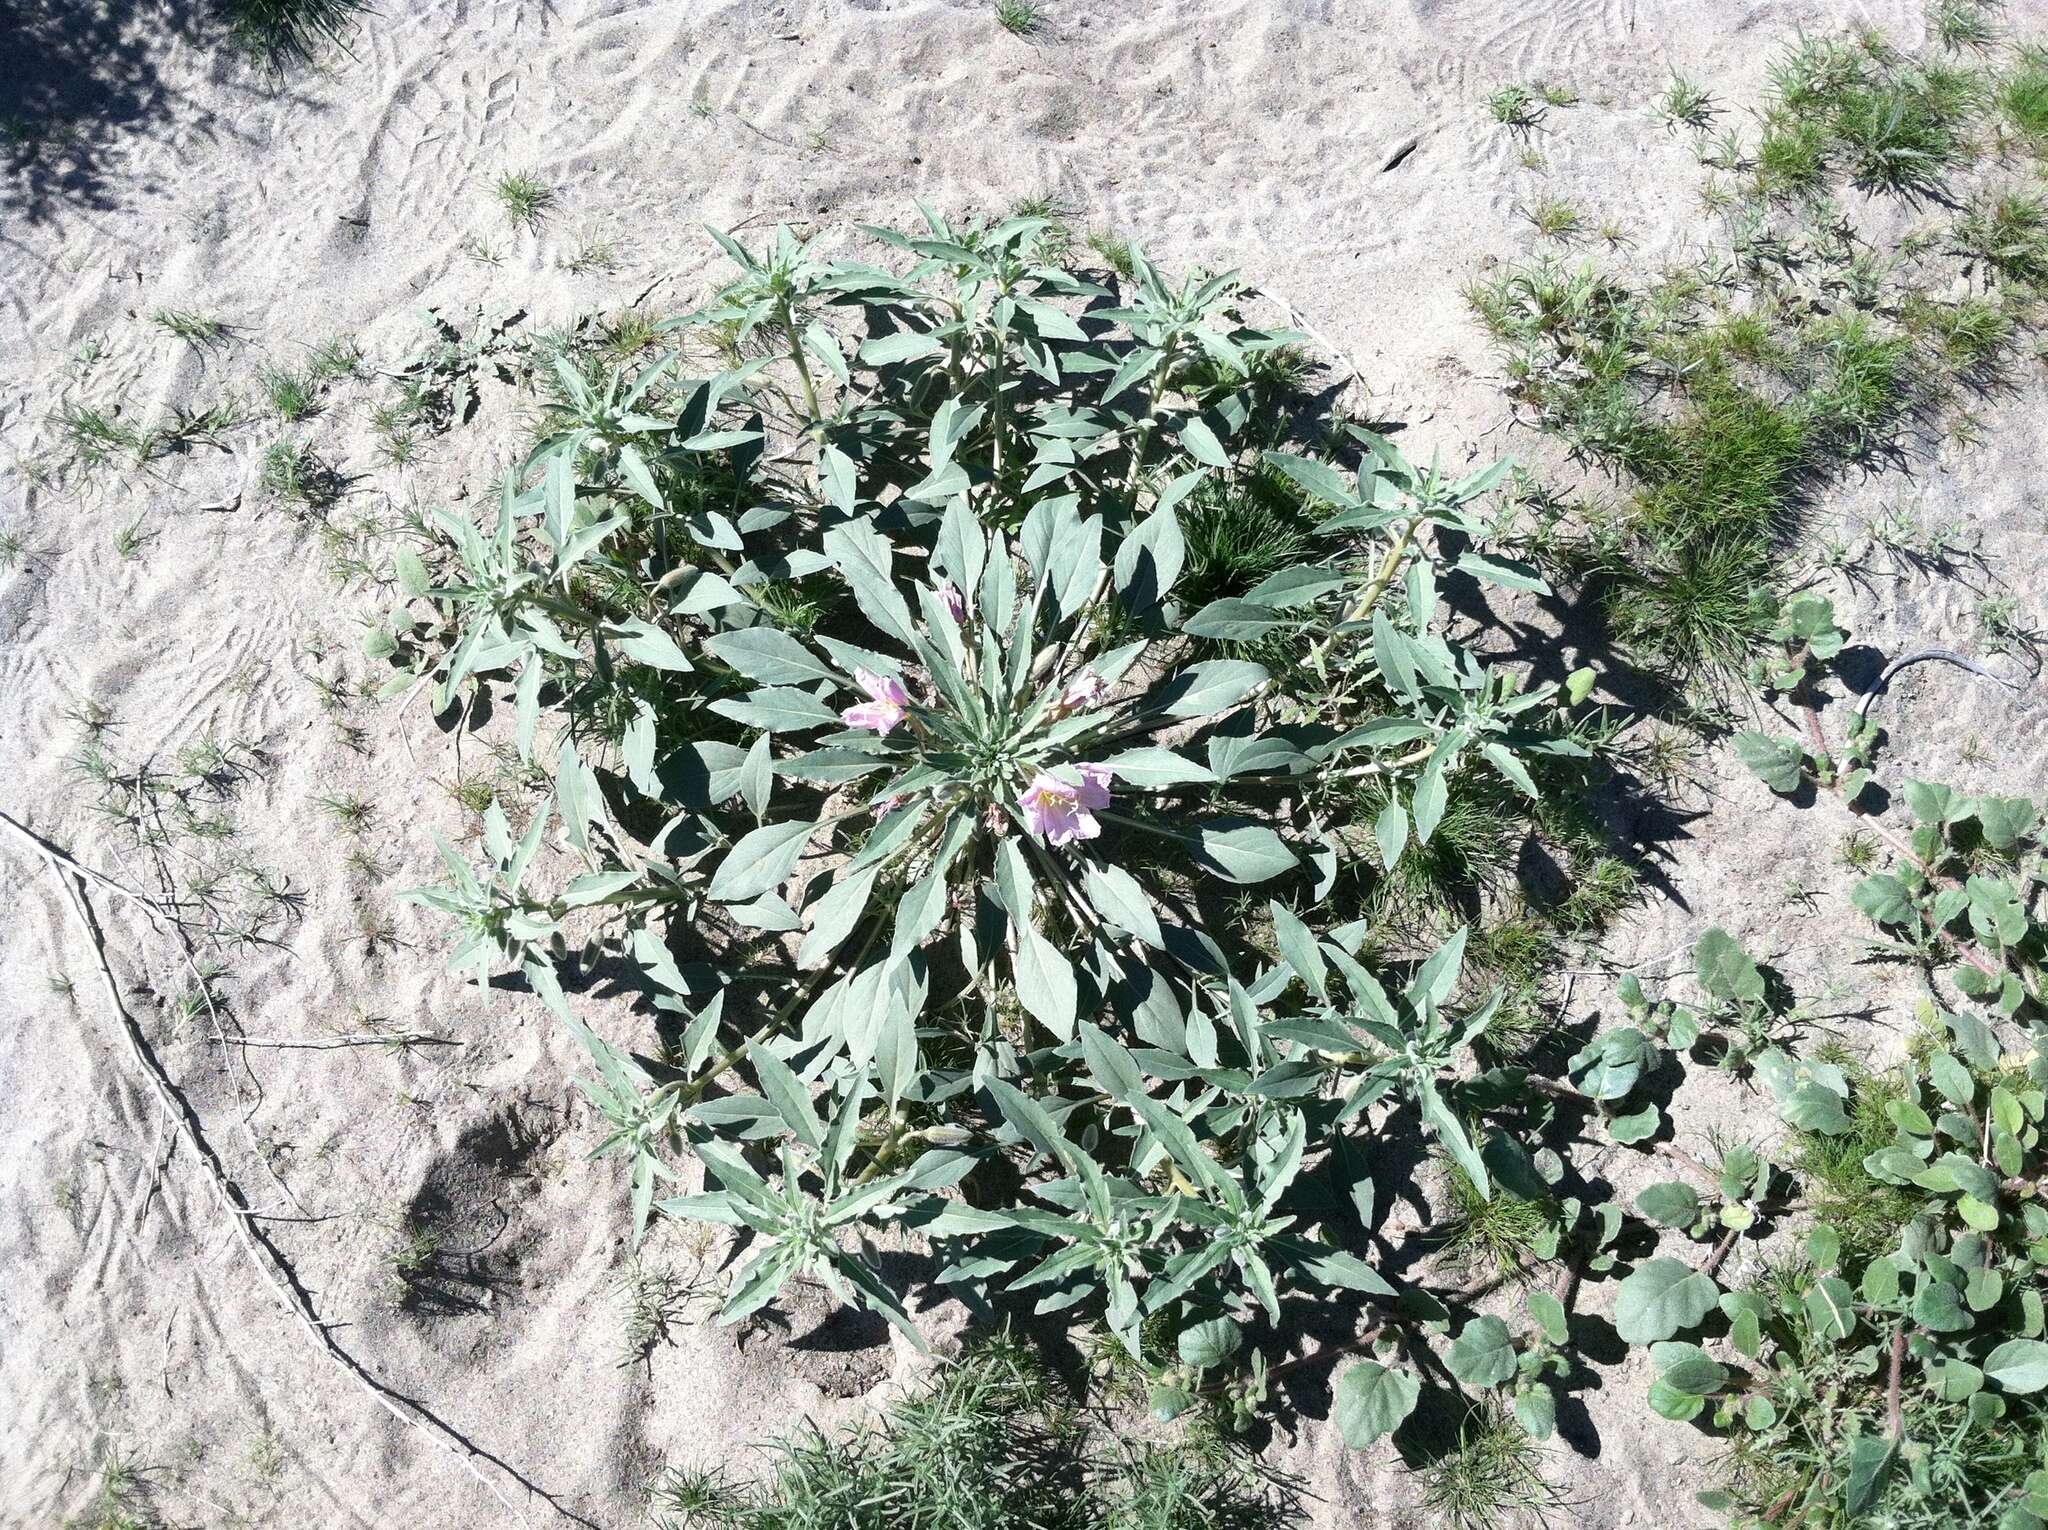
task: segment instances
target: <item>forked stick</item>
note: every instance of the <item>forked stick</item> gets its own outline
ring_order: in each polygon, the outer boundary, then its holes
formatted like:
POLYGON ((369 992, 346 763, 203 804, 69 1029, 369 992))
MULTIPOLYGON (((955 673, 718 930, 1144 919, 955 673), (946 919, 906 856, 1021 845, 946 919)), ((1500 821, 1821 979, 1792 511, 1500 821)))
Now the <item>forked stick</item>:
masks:
POLYGON ((133 1062, 149 1081, 163 1109, 199 1163, 214 1194, 231 1221, 241 1246, 268 1286, 317 1347, 356 1382, 391 1417, 428 1438, 461 1461, 467 1471, 521 1524, 526 1522, 520 1509, 478 1463, 488 1462, 532 1495, 545 1499, 561 1515, 585 1526, 591 1523, 563 1508, 500 1458, 479 1447, 421 1405, 385 1386, 333 1339, 282 1254, 263 1231, 204 1136, 194 1112, 174 1088, 124 1004, 106 954, 105 941, 80 884, 89 879, 154 909, 149 900, 73 860, 3 812, 0 824, 35 852, 62 886, 91 945, 108 1003, 118 1018, 133 1062))

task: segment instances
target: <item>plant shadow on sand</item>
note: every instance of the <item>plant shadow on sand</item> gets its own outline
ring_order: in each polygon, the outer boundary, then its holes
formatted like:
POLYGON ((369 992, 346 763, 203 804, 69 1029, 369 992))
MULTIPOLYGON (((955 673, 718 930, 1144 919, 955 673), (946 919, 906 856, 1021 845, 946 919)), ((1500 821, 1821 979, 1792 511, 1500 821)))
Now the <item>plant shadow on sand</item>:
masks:
MULTIPOLYGON (((61 205, 105 211, 118 203, 113 164, 125 139, 156 121, 179 117, 206 139, 233 134, 232 119, 187 99, 179 83, 178 54, 189 47, 220 50, 209 75, 244 77, 236 88, 251 95, 273 96, 283 87, 281 72, 296 51, 284 42, 266 49, 253 32, 231 30, 236 14, 251 7, 184 0, 25 0, 0 9, 0 131, 0 214, 41 224, 61 205)), ((295 95, 291 104, 311 110, 313 103, 295 95)), ((272 6, 286 14, 310 7, 272 6)))

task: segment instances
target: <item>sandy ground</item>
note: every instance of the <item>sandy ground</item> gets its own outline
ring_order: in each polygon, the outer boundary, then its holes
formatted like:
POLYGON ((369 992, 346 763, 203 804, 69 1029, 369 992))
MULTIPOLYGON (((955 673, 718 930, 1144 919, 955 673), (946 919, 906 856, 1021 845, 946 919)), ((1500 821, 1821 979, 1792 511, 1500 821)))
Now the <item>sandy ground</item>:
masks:
MULTIPOLYGON (((342 1346, 589 1525, 639 1525, 645 1486, 664 1463, 731 1463, 801 1419, 843 1420, 913 1367, 871 1326, 808 1311, 740 1346, 731 1330, 685 1325, 644 1364, 620 1365, 624 1203, 616 1164, 586 1162, 593 1122, 569 1086, 573 1043, 527 998, 479 994, 441 973, 435 928, 389 899, 431 871, 430 827, 460 837, 471 822, 443 787, 474 768, 419 709, 325 708, 311 680, 362 673, 354 645, 375 598, 333 579, 311 528, 257 491, 266 424, 141 472, 39 488, 22 467, 49 446, 56 401, 124 401, 130 420, 207 402, 334 333, 359 337, 374 366, 394 366, 418 336, 414 308, 523 307, 540 326, 659 287, 656 302, 686 306, 716 273, 700 223, 900 221, 914 196, 963 212, 1053 193, 1080 224, 1133 234, 1169 268, 1233 265, 1290 301, 1363 369, 1376 411, 1452 461, 1521 450, 1459 285, 1530 245, 1517 205, 1547 189, 1627 225, 1643 263, 1681 254, 1701 236, 1697 167, 1652 107, 1673 68, 1754 102, 1768 45, 1796 29, 1868 22, 1916 42, 1920 8, 1907 0, 1293 0, 1283 5, 1050 3, 1037 38, 1006 36, 983 3, 389 0, 344 56, 277 89, 191 35, 182 8, 118 5, 108 21, 52 3, 23 100, 72 130, 0 191, 0 519, 30 550, 0 581, 0 808, 145 888, 203 861, 266 867, 303 900, 233 958, 219 985, 250 1037, 314 1038, 384 1020, 459 1047, 224 1050, 170 1002, 190 981, 168 936, 99 900, 126 999, 258 1209, 308 1219, 269 1224, 342 1346), (211 736, 260 748, 262 762, 221 788, 240 835, 220 848, 152 855, 91 814, 92 791, 68 766, 86 700, 111 709, 108 751, 131 767, 211 736), (1568 83, 1583 101, 1545 121, 1537 172, 1480 104, 1510 78, 1568 83), (388 1257, 407 1218, 430 1217, 449 1239, 426 1290, 395 1304, 388 1257), (539 235, 507 229, 488 184, 527 169, 561 190, 539 235), (158 307, 220 313, 237 342, 203 355, 144 322, 158 307), (352 840, 316 803, 339 792, 373 799, 372 867, 343 865, 352 840), (618 272, 571 276, 562 264, 594 237, 619 243, 618 272), (123 559, 114 535, 142 514, 150 539, 123 559)), ((557 1522, 540 1497, 514 1518, 449 1456, 398 1427, 317 1352, 259 1282, 132 1064, 56 882, 10 844, 0 870, 0 1524, 50 1526, 87 1500, 97 1459, 120 1452, 151 1468, 170 1523, 431 1527, 557 1522)), ((1783 807, 1721 760, 1656 835, 1668 885, 1609 948, 1660 972, 1717 921, 1853 1009, 1889 981, 1855 966, 1837 824, 1783 807)), ((1985 445, 1841 489, 1827 508, 1850 522, 1900 500, 1964 525, 2040 626, 2044 568, 2039 376, 1984 407, 1985 445)), ((1555 1524, 1706 1525, 1690 1496, 1713 1481, 1711 1438, 1649 1415, 1637 1376, 1581 1393, 1546 1464, 1570 1502, 1555 1524)), ((2039 789, 2048 739, 2041 703, 1923 668, 1886 702, 1904 762, 2009 790, 2039 789), (1982 739, 1989 762, 1959 765, 1962 734, 1982 739)), ((512 452, 518 411, 497 406, 402 470, 378 463, 365 417, 379 384, 346 382, 303 432, 349 477, 341 518, 445 501, 512 452)), ((1273 1457, 1307 1484, 1315 1526, 1425 1524, 1391 1454, 1347 1454, 1313 1391, 1273 1457)), ((1973 638, 1971 583, 1913 577, 1844 592, 1860 638, 1884 650, 1973 638)), ((698 1256, 678 1232, 651 1254, 687 1278, 698 1256)), ((2012 3, 2008 19, 2048 25, 2048 5, 2012 3)), ((1583 983, 1574 1012, 1606 1002, 1605 984, 1583 983)), ((1604 1311, 1613 1287, 1589 1283, 1581 1305, 1604 1311)))

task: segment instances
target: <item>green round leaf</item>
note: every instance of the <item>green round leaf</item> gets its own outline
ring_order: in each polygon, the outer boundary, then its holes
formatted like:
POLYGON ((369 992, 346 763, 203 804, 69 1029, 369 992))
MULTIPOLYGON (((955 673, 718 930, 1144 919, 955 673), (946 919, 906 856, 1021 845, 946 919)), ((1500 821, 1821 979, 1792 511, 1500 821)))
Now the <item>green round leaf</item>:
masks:
POLYGON ((1226 1315, 1195 1324, 1180 1333, 1177 1343, 1178 1354, 1183 1363, 1200 1368, 1207 1368, 1221 1364, 1237 1351, 1242 1341, 1242 1333, 1237 1323, 1226 1315))
POLYGON ((1635 1346, 1663 1341, 1700 1323, 1716 1305, 1719 1293, 1713 1280, 1674 1258, 1658 1257, 1645 1263, 1622 1282, 1616 1301, 1615 1326, 1622 1340, 1635 1346))
POLYGON ((1345 1444, 1354 1449, 1364 1449, 1399 1426, 1414 1408, 1420 1393, 1420 1383, 1409 1373, 1391 1369, 1369 1359, 1355 1362, 1338 1377, 1334 1397, 1334 1416, 1345 1444))
POLYGON ((1984 1363, 1985 1375, 2006 1392, 2026 1394, 2048 1388, 2048 1344, 2036 1339, 2010 1339, 1993 1350, 1984 1363))
POLYGON ((1701 1198, 1692 1186, 1675 1180, 1650 1185, 1636 1197, 1636 1209, 1644 1217, 1664 1227, 1688 1227, 1698 1218, 1701 1198))
POLYGON ((1469 1322, 1444 1353, 1445 1364, 1455 1378, 1468 1385, 1486 1387, 1498 1386, 1515 1374, 1516 1358, 1513 1337, 1505 1324, 1498 1316, 1482 1315, 1469 1322))

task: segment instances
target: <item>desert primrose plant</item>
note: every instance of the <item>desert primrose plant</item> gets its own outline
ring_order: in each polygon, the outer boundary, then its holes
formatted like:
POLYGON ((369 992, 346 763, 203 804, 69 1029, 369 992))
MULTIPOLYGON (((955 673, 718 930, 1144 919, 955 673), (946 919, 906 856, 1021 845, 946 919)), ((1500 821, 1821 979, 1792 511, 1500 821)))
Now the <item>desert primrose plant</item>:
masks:
POLYGON ((1445 637, 1439 589, 1451 577, 1540 593, 1533 571, 1487 554, 1480 502, 1506 469, 1454 475, 1411 465, 1390 438, 1353 426, 1318 434, 1288 402, 1301 335, 1248 322, 1256 297, 1230 274, 1170 281, 1134 248, 1126 278, 1051 263, 1045 218, 957 224, 928 213, 920 232, 863 231, 900 269, 837 257, 783 229, 758 252, 722 236, 737 279, 619 361, 575 341, 538 361, 543 432, 483 525, 443 511, 415 525, 394 575, 404 600, 366 640, 390 682, 460 716, 504 686, 518 755, 553 775, 520 831, 502 804, 485 811, 482 867, 444 846, 450 882, 409 895, 462 927, 454 962, 483 979, 516 968, 573 1028, 597 1066, 585 1089, 631 1164, 636 1230, 657 1214, 723 1224, 745 1245, 721 1317, 742 1320, 804 1278, 918 1333, 875 1248, 913 1236, 939 1252, 939 1281, 974 1302, 1098 1319, 1149 1377, 1160 1414, 1214 1401, 1243 1424, 1259 1407, 1270 1338, 1304 1292, 1335 1289, 1391 1306, 1397 1288, 1348 1247, 1347 1219, 1376 1200, 1366 1143, 1396 1114, 1412 1114, 1484 1199, 1499 1189, 1466 1074, 1500 1001, 1465 963, 1466 933, 1389 954, 1367 948, 1369 921, 1334 918, 1348 864, 1387 873, 1428 848, 1468 781, 1484 774, 1531 809, 1599 752, 1584 706, 1593 674, 1533 687, 1445 637), (1193 506, 1235 516, 1253 479, 1300 534, 1255 584, 1183 598, 1193 506), (572 978, 599 947, 624 953, 662 1021, 653 1053, 603 1038, 574 1015, 572 978), (1244 886, 1259 886, 1258 942, 1230 926, 1244 886))
MULTIPOLYGON (((1694 946, 1696 999, 1623 982, 1621 1020, 1550 1056, 1491 1049, 1506 925, 1404 937, 1358 896, 1358 867, 1389 874, 1422 858, 1484 785, 1539 814, 1607 745, 1584 709, 1595 675, 1533 686, 1448 637, 1440 592, 1453 578, 1542 594, 1543 579, 1498 551, 1481 503, 1501 475, 1417 468, 1385 434, 1301 420, 1276 359, 1300 337, 1247 321, 1256 297, 1225 276, 1170 282, 1133 249, 1127 277, 1051 263, 1038 218, 955 224, 930 214, 917 235, 872 231, 892 270, 780 231, 704 309, 609 342, 577 336, 532 358, 544 425, 483 526, 445 512, 417 523, 395 569, 402 602, 369 635, 390 682, 462 717, 509 696, 513 755, 551 781, 514 813, 487 806, 481 869, 449 849, 450 884, 414 895, 464 926, 457 961, 483 978, 518 969, 593 1057, 586 1093, 630 1167, 636 1230, 659 1214, 730 1228, 735 1246, 721 1317, 743 1321, 807 1279, 922 1340, 883 1250, 917 1244, 968 1305, 1100 1323, 1162 1418, 1194 1411, 1249 1427, 1289 1368, 1332 1364, 1333 1419, 1357 1448, 1404 1431, 1428 1391, 1455 1387, 1478 1416, 1546 1440, 1579 1366, 1573 1306, 1582 1281, 1612 1284, 1615 1331, 1650 1354, 1657 1410, 1728 1434, 1738 1453, 1725 1506, 1766 1520, 1796 1500, 1820 1523, 1930 1503, 2000 1450, 2007 1465, 1972 1489, 1988 1523, 2028 1524, 2035 1375, 2039 1058, 2009 1042, 2038 999, 2038 821, 2010 803, 1930 797, 1906 866, 1860 897, 1899 957, 1998 975, 1929 1012, 1942 1034, 1872 1107, 1870 1075, 1804 1038, 1805 1015, 1767 966, 1718 929, 1694 946), (1374 1148, 1403 1132, 1443 1158, 1484 1261, 1459 1286, 1388 1274, 1361 1249, 1387 1191, 1374 1148), (1712 1069, 1769 1099, 1781 1140, 1677 1149, 1672 1079, 1712 1069), (1806 1241, 1807 1265, 1732 1279, 1732 1258, 1859 1173, 1879 1187, 1851 1242, 1806 1241), (651 1038, 604 1037, 574 1013, 586 958, 623 957, 655 1016, 651 1038), (1682 1169, 1621 1201, 1578 1158, 1588 1142, 1682 1169), (1289 1357, 1294 1314, 1332 1296, 1358 1317, 1352 1337, 1289 1357), (1955 1100, 1953 1129, 1892 1142, 1893 1101, 1955 1100), (1220 557, 1191 582, 1191 527, 1220 557)), ((1647 514, 1708 513, 1734 538, 1770 522, 1777 464, 1870 425, 1844 370, 1882 381, 1883 349, 1852 325, 1817 329, 1802 354, 1841 404, 1784 409, 1715 363, 1692 404, 1719 424, 1694 436, 1617 410, 1603 428, 1664 478, 1647 514)), ((1825 598, 1749 583, 1730 663, 1761 689, 1814 713, 1844 641, 1825 598)), ((1813 785, 1852 811, 1877 769, 1880 735, 1859 712, 1843 745, 1743 734, 1736 750, 1783 792, 1813 785)), ((1525 294, 1540 335, 1553 302, 1597 342, 1586 362, 1627 370, 1682 343, 1593 279, 1548 278, 1525 294)), ((1727 354, 1769 354, 1768 337, 1728 328, 1727 354)))

